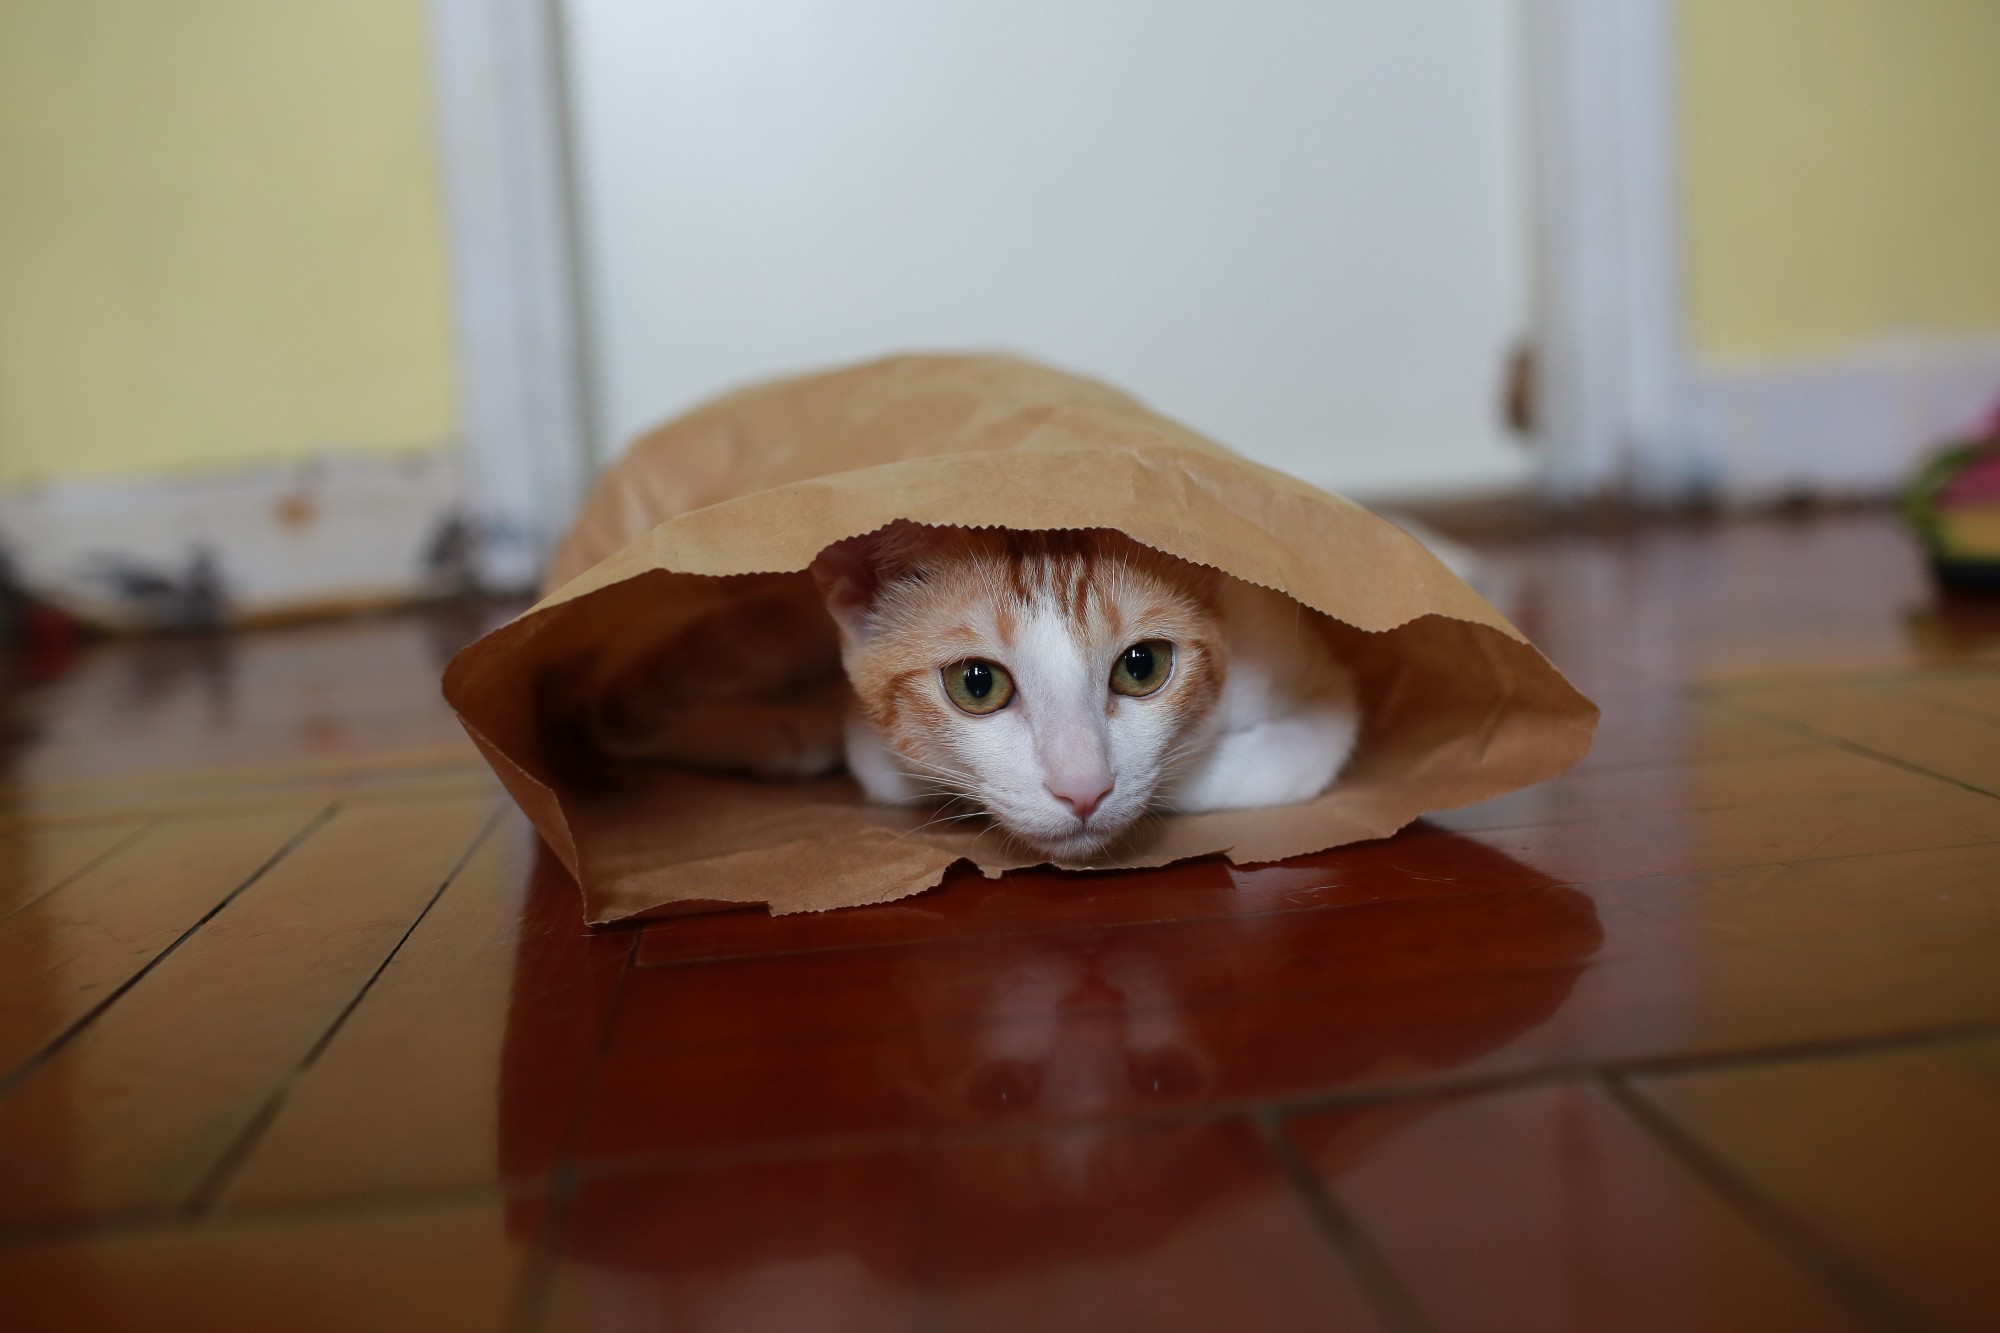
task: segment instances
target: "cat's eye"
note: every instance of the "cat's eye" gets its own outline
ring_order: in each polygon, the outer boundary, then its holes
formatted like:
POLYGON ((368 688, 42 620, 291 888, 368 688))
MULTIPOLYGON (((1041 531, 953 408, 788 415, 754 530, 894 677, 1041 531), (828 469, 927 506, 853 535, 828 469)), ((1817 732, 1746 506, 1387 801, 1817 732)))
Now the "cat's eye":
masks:
POLYGON ((981 715, 997 712, 1011 700, 1015 689, 1012 678, 1003 666, 981 659, 966 659, 943 668, 941 675, 947 695, 957 707, 970 714, 981 715))
POLYGON ((1126 696, 1141 697, 1154 693, 1164 685, 1171 672, 1174 647, 1167 640, 1146 640, 1130 646, 1121 653, 1112 672, 1110 684, 1113 691, 1126 696))

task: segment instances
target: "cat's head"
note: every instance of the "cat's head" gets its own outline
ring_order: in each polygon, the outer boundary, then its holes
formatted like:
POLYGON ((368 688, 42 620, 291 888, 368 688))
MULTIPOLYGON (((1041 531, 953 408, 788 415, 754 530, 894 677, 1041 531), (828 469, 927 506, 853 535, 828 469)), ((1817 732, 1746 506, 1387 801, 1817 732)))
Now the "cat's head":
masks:
POLYGON ((1112 844, 1143 815, 1176 758, 1193 742, 1215 705, 1226 664, 1214 607, 1215 575, 1106 531, 1027 532, 933 528, 901 523, 825 550, 812 568, 841 633, 844 666, 862 709, 919 788, 973 800, 1016 838, 1059 860, 1083 860, 1112 844))

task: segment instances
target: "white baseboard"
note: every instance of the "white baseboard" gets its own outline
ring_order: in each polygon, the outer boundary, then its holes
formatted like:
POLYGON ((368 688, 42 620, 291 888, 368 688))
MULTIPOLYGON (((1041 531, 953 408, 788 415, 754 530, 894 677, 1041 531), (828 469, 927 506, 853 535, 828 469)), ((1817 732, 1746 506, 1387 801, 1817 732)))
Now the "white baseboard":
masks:
POLYGON ((1820 361, 1782 366, 1695 370, 1691 387, 1690 424, 1711 479, 1727 501, 1753 502, 1797 494, 1852 496, 1887 494, 1899 486, 1916 456, 1962 433, 2000 398, 2000 338, 1888 341, 1820 361))
POLYGON ((29 587, 98 621, 115 624, 145 619, 113 595, 101 575, 106 559, 181 576, 199 548, 213 553, 229 615, 270 615, 321 604, 405 598, 426 589, 426 556, 441 527, 465 506, 466 482, 457 448, 397 456, 339 455, 297 466, 185 478, 63 482, 0 494, 0 537, 29 587))

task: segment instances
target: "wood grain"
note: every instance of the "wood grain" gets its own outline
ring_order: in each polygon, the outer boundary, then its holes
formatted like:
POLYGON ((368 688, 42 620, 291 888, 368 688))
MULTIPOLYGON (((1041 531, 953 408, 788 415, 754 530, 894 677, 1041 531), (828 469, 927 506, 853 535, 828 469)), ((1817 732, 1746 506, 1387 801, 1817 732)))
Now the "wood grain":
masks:
POLYGON ((1853 1266, 1889 1311, 1930 1327, 1969 1331, 1990 1329, 2000 1304, 2000 1267, 1994 1263, 2000 1213, 2000 1092, 1975 1072, 1993 1059, 1993 1045, 1985 1042, 1961 1056, 1951 1047, 1788 1062, 1764 1067, 1701 1072, 1642 1081, 1638 1091, 1781 1216, 1821 1239, 1835 1257, 1853 1266))
POLYGON ((544 1183, 571 1109, 563 1096, 586 1078, 632 941, 629 933, 592 933, 581 923, 578 894, 553 858, 542 857, 526 820, 513 812, 458 873, 342 1025, 336 1039, 299 1076, 229 1186, 225 1208, 401 1191, 446 1190, 519 1181, 513 1163, 540 1162, 531 1183, 544 1183), (538 1143, 520 1088, 549 1090, 538 1143), (515 1052, 533 1052, 531 1067, 508 1069, 509 1044, 515 1052))
POLYGON ((69 827, 31 826, 0 833, 0 922, 147 831, 143 822, 108 822, 69 827))
POLYGON ((1865 1326, 1720 1194, 1679 1162, 1593 1085, 1576 1082, 1440 1102, 1415 1102, 1293 1120, 1285 1129, 1340 1206, 1372 1241, 1431 1327, 1535 1333, 1660 1330, 1858 1329, 1865 1326))
POLYGON ((154 829, 141 842, 116 844, 112 854, 69 882, 0 923, 0 1081, 16 1077, 24 1064, 127 984, 308 830, 320 807, 291 804, 268 813, 191 820, 154 829))
MULTIPOLYGON (((300 1063, 337 1022, 445 882, 491 813, 488 800, 450 799, 338 813, 155 966, 97 1021, 41 1062, 0 1103, 0 1224, 13 1227, 80 1217, 171 1211, 193 1205, 205 1180, 300 1063)), ((208 887, 213 902, 233 887, 226 881, 208 887)))

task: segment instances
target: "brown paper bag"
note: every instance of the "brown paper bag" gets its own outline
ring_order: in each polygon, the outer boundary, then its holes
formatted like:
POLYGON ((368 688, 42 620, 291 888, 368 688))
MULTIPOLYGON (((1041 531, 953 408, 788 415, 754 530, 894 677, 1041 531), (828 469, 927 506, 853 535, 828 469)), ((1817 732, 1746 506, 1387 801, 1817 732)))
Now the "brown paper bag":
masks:
POLYGON ((1298 806, 1166 817, 1109 866, 1150 866, 1218 852, 1238 863, 1266 862, 1394 833, 1424 811, 1477 802, 1558 774, 1587 752, 1597 712, 1511 625, 1403 531, 1351 503, 1241 458, 1104 385, 1017 359, 979 356, 908 356, 746 388, 654 430, 604 473, 554 558, 547 595, 531 610, 464 649, 447 668, 444 692, 489 764, 581 886, 590 922, 743 904, 785 913, 887 901, 926 890, 962 859, 990 875, 1028 863, 987 831, 926 824, 929 813, 869 805, 849 778, 782 784, 677 771, 611 782, 581 766, 548 723, 549 704, 669 640, 701 615, 746 598, 798 593, 812 559, 826 546, 903 519, 934 525, 1117 529, 1142 544, 1283 592, 1349 628, 1345 655, 1359 682, 1364 721, 1358 752, 1331 791, 1298 806))

